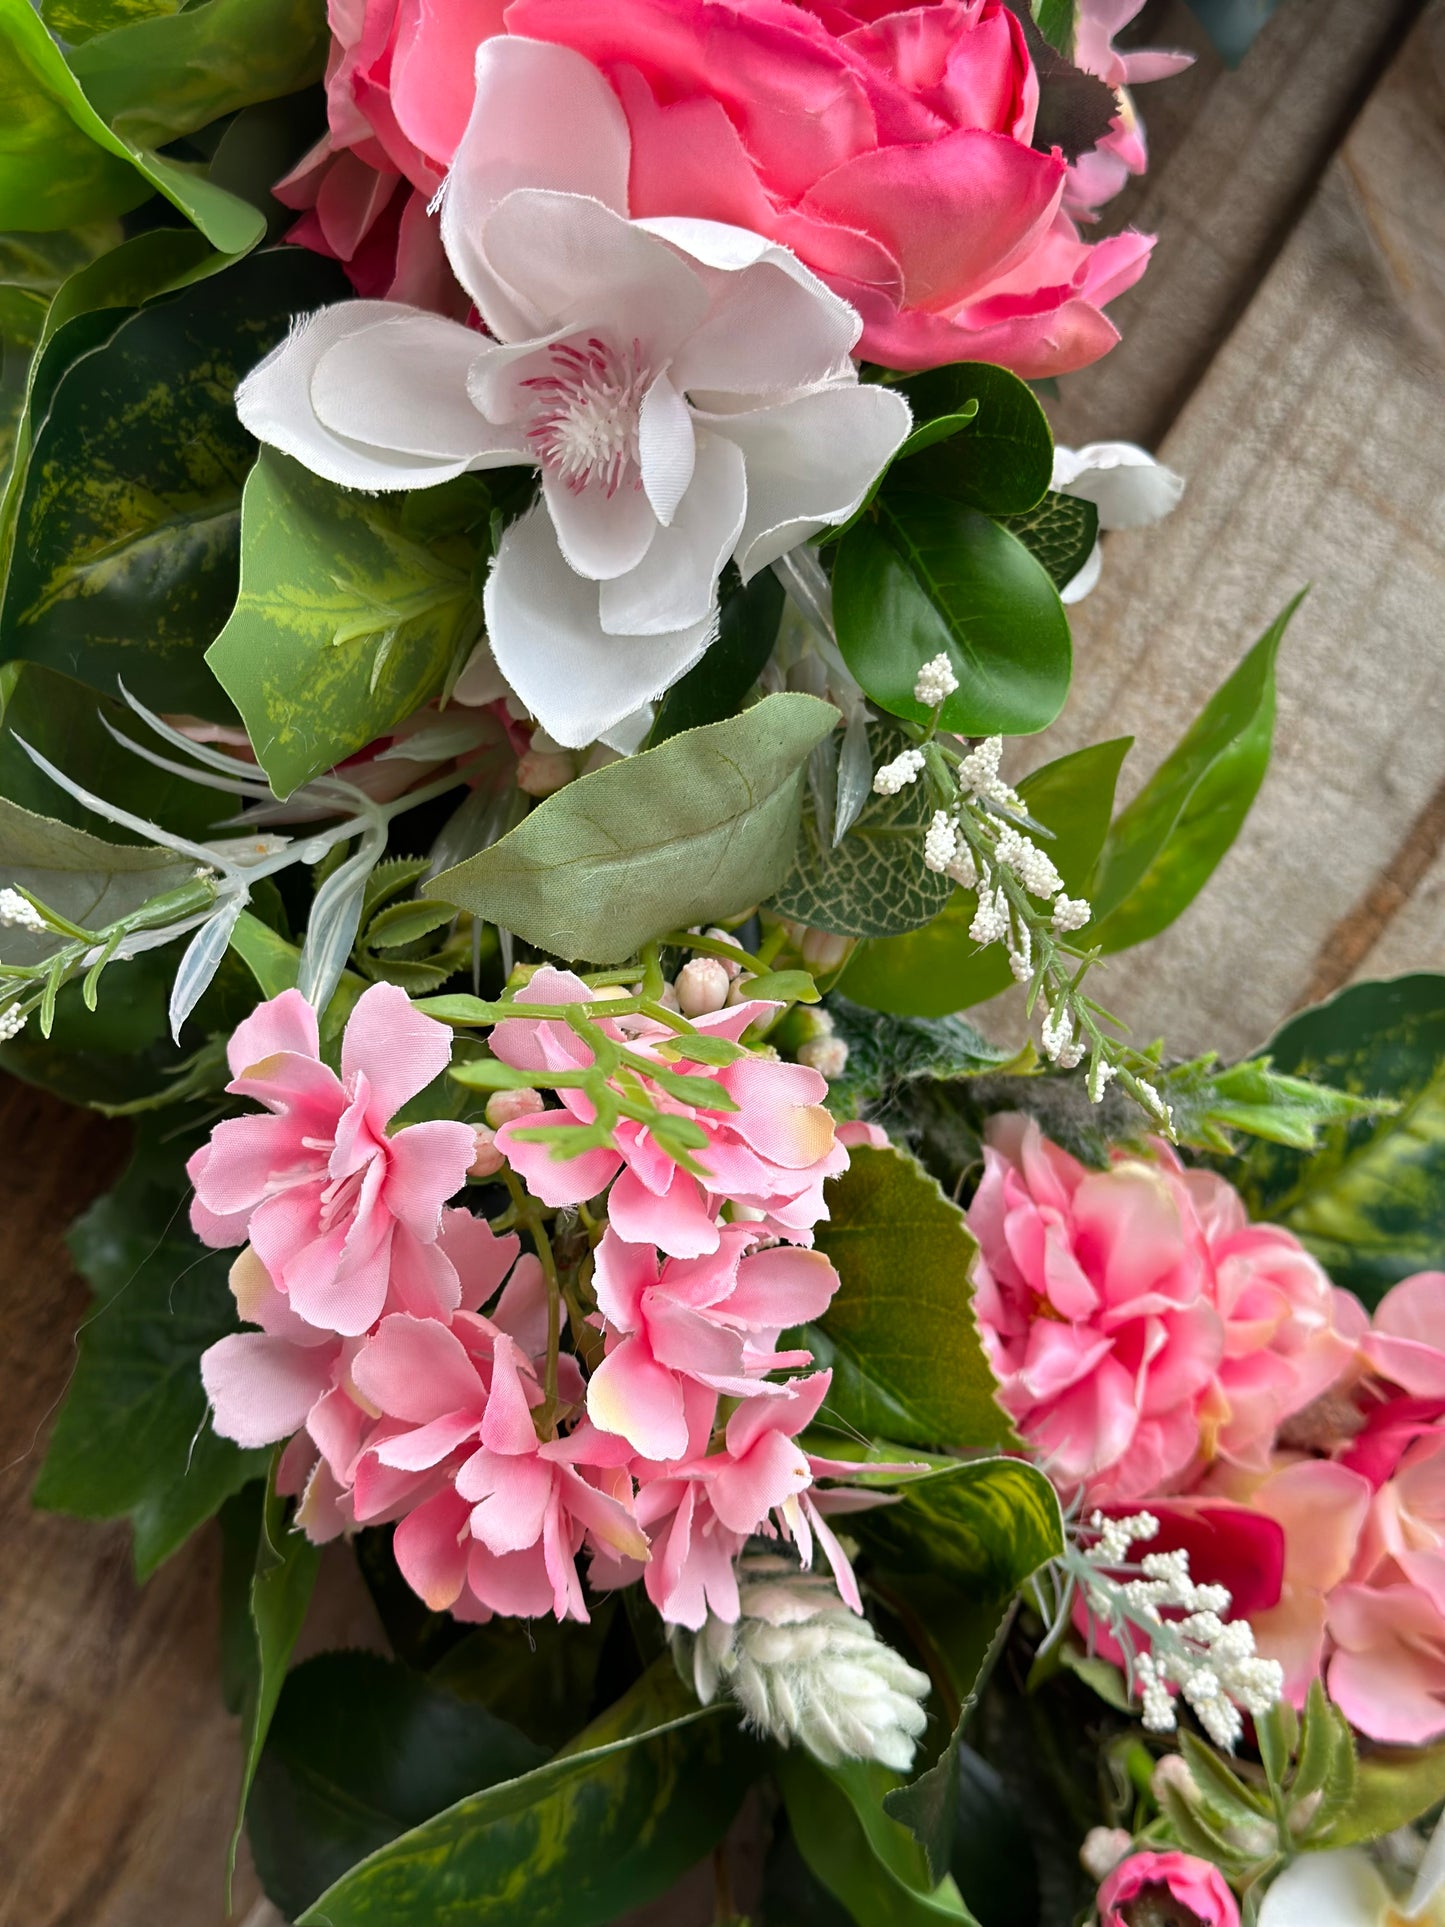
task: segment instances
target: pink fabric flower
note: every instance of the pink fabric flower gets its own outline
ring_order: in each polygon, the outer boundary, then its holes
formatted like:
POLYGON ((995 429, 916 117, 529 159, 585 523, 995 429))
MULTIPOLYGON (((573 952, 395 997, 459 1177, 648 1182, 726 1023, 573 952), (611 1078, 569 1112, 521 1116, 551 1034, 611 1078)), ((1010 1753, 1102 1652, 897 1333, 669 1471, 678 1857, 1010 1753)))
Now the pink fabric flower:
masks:
POLYGON ((1093 1173, 1044 1137, 1035 1123, 1016 1114, 990 1119, 984 1177, 967 1215, 980 1247, 974 1307, 1006 1408, 1062 1488, 1084 1488, 1087 1504, 1119 1503, 1166 1491, 1189 1467, 1198 1449, 1201 1408, 1223 1354, 1224 1329, 1209 1296, 1209 1262, 1202 1235, 1174 1171, 1132 1158, 1093 1173))
MULTIPOLYGON (((756 1213, 763 1230, 798 1243, 811 1243, 813 1225, 828 1215, 823 1198, 824 1180, 847 1168, 847 1151, 837 1143, 834 1122, 823 1104, 826 1080, 807 1067, 748 1056, 717 1070, 688 1064, 688 1072, 713 1080, 720 1094, 719 1109, 685 1105, 655 1088, 649 1093, 660 1108, 695 1120, 708 1133, 708 1146, 695 1156, 707 1176, 702 1181, 678 1166, 641 1125, 625 1119, 615 1130, 613 1148, 590 1149, 573 1158, 557 1159, 548 1145, 526 1140, 538 1119, 509 1123, 497 1132, 496 1143, 532 1192, 551 1208, 579 1203, 612 1186, 607 1205, 611 1228, 625 1242, 652 1245, 674 1258, 700 1257, 720 1249, 718 1214, 725 1200, 756 1213)), ((503 1062, 524 1070, 571 1070, 590 1061, 585 1043, 560 1021, 519 1018, 504 1019, 491 1033, 491 1049, 503 1062)), ((583 1002, 594 995, 574 974, 546 966, 519 993, 517 1004, 583 1002)), ((695 1020, 697 1031, 733 1041, 775 1005, 747 1002, 695 1020)), ((672 1034, 659 1025, 628 1019, 628 1042, 644 1056, 654 1055, 672 1034)), ((583 1094, 567 1089, 558 1092, 565 1110, 547 1121, 590 1123, 592 1114, 583 1094)))
POLYGON ((1094 150, 1084 154, 1070 167, 1064 206, 1077 219, 1096 220, 1096 210, 1121 190, 1131 175, 1143 175, 1149 160, 1144 132, 1127 89, 1135 85, 1169 77, 1192 65, 1192 54, 1154 49, 1116 50, 1113 39, 1140 11, 1144 0, 1081 0, 1077 19, 1074 53, 1075 64, 1115 89, 1118 109, 1109 131, 1094 150))
POLYGON ((223 1121, 186 1167, 194 1188, 191 1225, 203 1242, 216 1247, 249 1242, 291 1309, 315 1329, 354 1337, 368 1330, 388 1306, 444 1317, 461 1302, 456 1270, 438 1241, 444 1202, 464 1185, 476 1138, 470 1126, 445 1120, 420 1122, 389 1136, 386 1128, 398 1110, 445 1069, 450 1057, 450 1031, 412 1008, 403 990, 377 983, 359 998, 343 1036, 340 1078, 320 1058, 316 1013, 295 989, 257 1007, 229 1041, 230 1094, 257 1099, 267 1110, 223 1121))
POLYGON ((1098 1891, 1099 1927, 1128 1927, 1136 1916, 1132 1910, 1138 1901, 1163 1903, 1149 1910, 1149 1917, 1166 1917, 1172 1906, 1188 1912, 1204 1927, 1239 1927, 1240 1915, 1236 1900, 1219 1870, 1210 1863, 1183 1852, 1149 1850, 1132 1854, 1112 1870, 1098 1891))

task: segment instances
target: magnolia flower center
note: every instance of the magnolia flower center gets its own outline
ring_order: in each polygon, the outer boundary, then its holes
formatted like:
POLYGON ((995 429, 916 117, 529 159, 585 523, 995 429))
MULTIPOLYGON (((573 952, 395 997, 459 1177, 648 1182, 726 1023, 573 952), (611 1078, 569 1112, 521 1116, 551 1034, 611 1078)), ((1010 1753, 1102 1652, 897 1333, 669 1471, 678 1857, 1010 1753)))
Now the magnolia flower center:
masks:
POLYGON ((594 335, 585 339, 554 344, 546 351, 552 372, 527 378, 522 384, 534 397, 534 410, 525 434, 542 468, 576 494, 595 484, 611 498, 622 486, 640 487, 639 422, 641 403, 652 376, 643 364, 640 342, 634 340, 625 354, 594 335))

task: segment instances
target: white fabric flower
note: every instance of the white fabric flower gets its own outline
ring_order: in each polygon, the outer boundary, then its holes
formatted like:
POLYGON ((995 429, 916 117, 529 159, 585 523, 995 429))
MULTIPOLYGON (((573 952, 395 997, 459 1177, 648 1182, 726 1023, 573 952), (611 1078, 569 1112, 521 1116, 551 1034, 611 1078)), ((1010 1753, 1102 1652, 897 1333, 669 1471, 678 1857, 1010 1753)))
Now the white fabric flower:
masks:
POLYGON ((442 237, 454 270, 495 340, 440 316, 388 302, 352 301, 316 313, 240 385, 236 406, 250 432, 336 483, 360 489, 418 489, 475 469, 529 462, 541 470, 541 502, 505 532, 484 594, 490 645, 504 678, 558 742, 576 748, 606 733, 690 669, 716 634, 718 573, 732 556, 745 580, 821 527, 847 519, 911 428, 908 405, 890 388, 860 385, 850 355, 861 320, 787 250, 743 229, 703 220, 627 218, 630 139, 622 108, 602 74, 572 49, 499 35, 477 51, 475 104, 443 191, 442 237))
MULTIPOLYGON (((1148 526, 1163 520, 1177 506, 1185 487, 1184 479, 1136 445, 1119 442, 1089 444, 1077 450, 1056 444, 1051 488, 1094 503, 1099 511, 1099 532, 1148 526)), ((1084 566, 1060 592, 1064 603, 1078 602, 1098 584, 1102 560, 1101 544, 1097 542, 1084 566)))
POLYGON ((1422 1927, 1441 1927, 1445 1920, 1445 1830, 1438 1826, 1406 1899, 1394 1893, 1369 1855, 1357 1847, 1306 1853, 1290 1863, 1267 1890, 1259 1911, 1259 1927, 1398 1927, 1401 1921, 1418 1921, 1422 1927))

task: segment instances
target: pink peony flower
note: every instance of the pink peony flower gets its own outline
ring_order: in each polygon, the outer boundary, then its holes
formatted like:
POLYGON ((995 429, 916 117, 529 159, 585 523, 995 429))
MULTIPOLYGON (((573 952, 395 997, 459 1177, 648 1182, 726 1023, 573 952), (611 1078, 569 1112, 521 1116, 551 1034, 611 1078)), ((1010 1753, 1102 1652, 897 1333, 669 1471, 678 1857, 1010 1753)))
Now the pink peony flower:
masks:
POLYGON ((1175 1171, 1155 1163, 1126 1159, 1093 1173, 1045 1138, 1034 1122, 1015 1114, 994 1117, 989 1123, 984 1176, 967 1216, 980 1248, 974 1310, 999 1382, 1001 1401, 1062 1488, 1084 1488, 1087 1504, 1120 1503, 1168 1490, 1189 1468, 1198 1451, 1201 1410, 1223 1354, 1224 1326, 1210 1298, 1210 1267, 1203 1237, 1175 1171))
POLYGON ((355 1337, 370 1329, 386 1306, 445 1317, 461 1302, 457 1271, 438 1241, 445 1201, 462 1187, 475 1151, 475 1131, 456 1121, 423 1121, 388 1137, 386 1128, 397 1111, 445 1069, 451 1052, 448 1028, 414 1010, 399 987, 376 983, 361 995, 344 1032, 340 1078, 320 1058, 316 1013, 295 989, 261 1005, 239 1026, 228 1044, 231 1094, 259 1100, 267 1111, 222 1121, 186 1167, 194 1188, 191 1227, 208 1246, 249 1243, 294 1313, 319 1330, 355 1337))
MULTIPOLYGON (((823 1200, 823 1181, 847 1168, 847 1151, 837 1143, 833 1120, 821 1102, 828 1088, 821 1075, 803 1066, 748 1056, 718 1070, 688 1064, 688 1071, 714 1081, 721 1097, 718 1109, 687 1106, 654 1088, 650 1094, 659 1107, 693 1119, 708 1133, 708 1146, 695 1157, 708 1176, 699 1180, 677 1165, 641 1125, 625 1119, 616 1129, 613 1148, 590 1149, 575 1157, 557 1160, 547 1144, 526 1141, 537 1119, 508 1123, 496 1133, 496 1143, 532 1192, 551 1208, 583 1202, 612 1185, 607 1205, 612 1230, 625 1242, 656 1246, 673 1258, 700 1257, 720 1249, 719 1211, 726 1200, 746 1208, 769 1234, 807 1245, 814 1225, 829 1214, 823 1200)), ((524 1070, 570 1070, 589 1061, 586 1044, 561 1022, 517 1017, 498 1023, 490 1037, 491 1049, 503 1062, 524 1070)), ((519 993, 517 1004, 586 1002, 594 994, 574 974, 546 966, 519 993)), ((697 1019, 698 1031, 735 1042, 772 1004, 746 1002, 697 1019)), ((672 1035, 660 1025, 628 1019, 628 1042, 646 1057, 672 1035)), ((571 1119, 586 1125, 592 1114, 582 1093, 564 1088, 558 1095, 571 1119)))
POLYGON ((1219 1870, 1208 1862, 1182 1852, 1149 1850, 1135 1853, 1119 1863, 1105 1879, 1098 1893, 1099 1927, 1129 1927, 1136 1920, 1168 1917, 1177 1910, 1204 1927, 1239 1927, 1240 1915, 1236 1900, 1219 1870), (1141 1900, 1146 1906, 1135 1910, 1141 1900))
POLYGON ((1143 273, 1151 241, 1130 232, 1088 247, 1062 209, 1068 171, 1060 155, 1031 147, 1038 86, 1017 19, 996 0, 939 0, 914 8, 754 0, 471 0, 330 0, 335 44, 328 79, 330 133, 277 193, 305 213, 291 237, 343 260, 357 290, 460 312, 427 210, 467 121, 475 47, 499 31, 573 47, 607 75, 625 114, 631 147, 629 194, 633 215, 700 217, 750 229, 788 246, 864 316, 863 354, 897 368, 918 369, 966 358, 996 361, 1030 377, 1062 373, 1098 359, 1118 338, 1101 309, 1143 273))

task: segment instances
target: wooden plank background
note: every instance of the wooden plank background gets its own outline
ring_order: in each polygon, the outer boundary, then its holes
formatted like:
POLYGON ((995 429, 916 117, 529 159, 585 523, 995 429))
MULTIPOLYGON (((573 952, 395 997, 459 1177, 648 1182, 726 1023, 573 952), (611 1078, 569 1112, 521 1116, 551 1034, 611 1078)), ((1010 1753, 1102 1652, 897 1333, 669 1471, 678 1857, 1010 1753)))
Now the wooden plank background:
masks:
MULTIPOLYGON (((1109 538, 1102 587, 1076 611, 1077 681, 1067 716, 1041 741, 1039 758, 1123 730, 1137 736, 1125 788, 1145 777, 1272 614, 1307 580, 1315 585, 1283 653, 1275 761, 1251 820, 1205 898, 1157 942, 1109 967, 1106 996, 1146 1037, 1162 1032, 1175 1050, 1248 1048, 1296 1004, 1360 975, 1445 966, 1445 439, 1445 0, 1286 0, 1239 70, 1224 71, 1180 0, 1150 0, 1148 40, 1200 53, 1188 75, 1142 91, 1155 165, 1118 203, 1119 214, 1162 235, 1150 275, 1116 309, 1126 340, 1106 362, 1068 381, 1054 414, 1061 440, 1140 439, 1189 478, 1183 506, 1161 529, 1109 538)), ((0 1920, 30 1927, 222 1927, 220 1872, 237 1774, 237 1733, 221 1707, 215 1665, 217 1548, 202 1532, 141 1593, 132 1582, 124 1530, 32 1513, 26 1500, 45 1434, 66 1382, 86 1295, 64 1258, 64 1223, 115 1176, 124 1157, 124 1130, 12 1084, 0 1087, 0 1285, 5 1311, 0 1366, 0 1920)), ((370 1611, 343 1554, 327 1564, 307 1648, 372 1639, 370 1611)), ((234 1921, 275 1922, 243 1868, 234 1921)), ((651 1917, 681 1927, 682 1900, 651 1917)))

